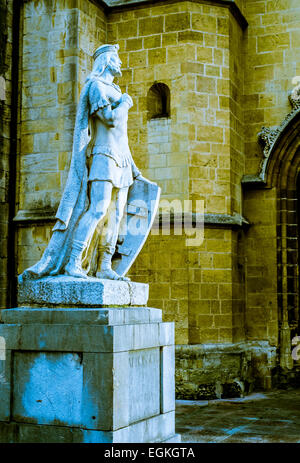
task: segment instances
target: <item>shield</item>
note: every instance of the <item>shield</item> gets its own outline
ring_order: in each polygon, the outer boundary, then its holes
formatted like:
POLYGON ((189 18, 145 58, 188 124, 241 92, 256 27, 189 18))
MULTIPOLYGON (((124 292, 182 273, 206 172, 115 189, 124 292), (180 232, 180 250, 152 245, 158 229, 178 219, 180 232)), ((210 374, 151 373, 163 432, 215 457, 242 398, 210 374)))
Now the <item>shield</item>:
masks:
POLYGON ((112 259, 112 267, 119 275, 123 276, 127 273, 143 246, 149 234, 158 208, 161 190, 157 184, 153 183, 142 177, 142 178, 135 179, 129 190, 128 194, 127 207, 120 226, 119 234, 115 253, 112 259))

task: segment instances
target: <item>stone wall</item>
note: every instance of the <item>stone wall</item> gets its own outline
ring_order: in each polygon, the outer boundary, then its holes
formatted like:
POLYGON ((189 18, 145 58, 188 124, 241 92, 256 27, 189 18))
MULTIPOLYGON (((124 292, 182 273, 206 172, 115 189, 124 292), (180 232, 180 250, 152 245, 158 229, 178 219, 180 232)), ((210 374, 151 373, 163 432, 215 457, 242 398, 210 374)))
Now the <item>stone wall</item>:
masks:
MULTIPOLYGON (((242 291, 239 287, 241 281, 234 280, 232 271, 233 263, 238 258, 237 250, 236 231, 221 229, 214 229, 204 228, 204 240, 201 246, 186 246, 186 235, 175 235, 179 227, 173 226, 170 231, 170 235, 163 236, 161 229, 159 235, 151 234, 136 262, 130 271, 130 275, 134 281, 142 281, 150 283, 150 294, 149 305, 163 309, 163 316, 165 321, 175 321, 176 344, 191 344, 225 342, 234 342, 243 339, 244 320, 242 298, 242 291)), ((241 271, 237 267, 236 275, 241 271)))
POLYGON ((10 139, 11 103, 11 74, 12 52, 12 1, 1 0, 0 5, 0 83, 0 145, 0 309, 9 305, 9 291, 8 262, 9 211, 9 199, 10 139))
POLYGON ((268 126, 279 125, 290 110, 290 105, 287 98, 287 93, 293 88, 292 79, 295 75, 300 75, 300 66, 299 62, 300 52, 300 33, 299 29, 300 15, 300 6, 297 0, 265 0, 261 1, 246 1, 244 5, 244 12, 249 24, 246 37, 245 46, 245 134, 246 174, 257 174, 262 156, 260 147, 257 142, 257 135, 263 125, 268 126))
MULTIPOLYGON (((108 30, 107 39, 109 43, 119 43, 124 70, 122 79, 120 81, 122 89, 130 94, 133 98, 134 105, 129 114, 129 139, 135 161, 145 176, 159 183, 162 188, 163 197, 174 198, 188 198, 188 177, 189 125, 189 89, 191 84, 186 71, 187 62, 196 60, 196 44, 191 43, 190 27, 191 19, 189 3, 183 2, 167 5, 163 4, 130 10, 117 10, 108 15, 108 30), (170 104, 171 118, 165 121, 167 128, 163 134, 159 127, 165 128, 163 120, 148 121, 147 108, 147 94, 154 82, 160 82, 165 84, 169 87, 171 96, 170 104)), ((197 42, 202 40, 202 35, 195 31, 193 40, 197 42)))
POLYGON ((130 275, 133 281, 146 282, 150 284, 148 306, 162 308, 164 321, 175 321, 175 340, 176 344, 189 344, 189 306, 190 302, 189 271, 189 255, 185 243, 185 237, 182 235, 175 235, 172 226, 170 235, 159 235, 151 234, 141 252, 136 262, 130 271, 130 275))
POLYGON ((245 317, 247 339, 268 339, 273 345, 277 345, 278 341, 277 279, 276 225, 276 209, 277 205, 275 189, 268 189, 263 191, 259 190, 248 191, 244 201, 244 208, 245 214, 252 225, 244 236, 244 240, 246 265, 245 288, 246 294, 246 319, 245 317))

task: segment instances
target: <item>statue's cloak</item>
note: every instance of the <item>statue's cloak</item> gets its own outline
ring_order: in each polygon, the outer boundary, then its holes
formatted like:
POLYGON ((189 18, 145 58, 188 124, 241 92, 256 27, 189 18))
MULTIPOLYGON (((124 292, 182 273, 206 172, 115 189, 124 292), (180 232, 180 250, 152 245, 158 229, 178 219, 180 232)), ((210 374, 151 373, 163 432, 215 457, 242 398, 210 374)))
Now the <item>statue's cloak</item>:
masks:
POLYGON ((69 260, 75 227, 79 219, 88 207, 88 189, 87 152, 88 146, 91 139, 89 132, 89 89, 93 80, 91 79, 86 82, 81 93, 77 110, 73 139, 73 145, 71 162, 67 180, 64 191, 56 215, 57 221, 53 229, 53 233, 48 245, 41 259, 33 266, 25 270, 19 278, 25 277, 30 278, 40 278, 47 275, 55 275, 63 273, 65 266, 69 260))

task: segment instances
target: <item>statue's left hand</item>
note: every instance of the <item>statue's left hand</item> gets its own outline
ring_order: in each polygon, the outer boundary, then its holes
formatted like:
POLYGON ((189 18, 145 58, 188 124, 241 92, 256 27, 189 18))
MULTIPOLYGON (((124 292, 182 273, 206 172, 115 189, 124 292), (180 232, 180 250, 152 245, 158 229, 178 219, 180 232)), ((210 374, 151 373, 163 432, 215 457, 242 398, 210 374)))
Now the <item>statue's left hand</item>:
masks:
POLYGON ((151 184, 156 185, 158 185, 154 182, 151 182, 151 181, 142 176, 142 174, 139 174, 136 178, 135 176, 135 180, 139 180, 144 181, 151 184))

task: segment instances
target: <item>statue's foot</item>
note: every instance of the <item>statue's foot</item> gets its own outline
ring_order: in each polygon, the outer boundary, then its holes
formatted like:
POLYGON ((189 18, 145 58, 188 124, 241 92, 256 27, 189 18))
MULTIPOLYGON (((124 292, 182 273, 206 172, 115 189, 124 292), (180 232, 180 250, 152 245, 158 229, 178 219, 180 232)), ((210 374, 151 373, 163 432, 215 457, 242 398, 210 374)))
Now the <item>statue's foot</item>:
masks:
POLYGON ((122 276, 121 276, 111 269, 105 269, 107 270, 103 270, 97 274, 98 279, 99 278, 123 281, 130 281, 130 279, 126 277, 122 276))
POLYGON ((65 273, 66 275, 78 278, 81 278, 88 279, 88 277, 84 271, 80 268, 77 266, 73 266, 69 262, 65 268, 65 273))

